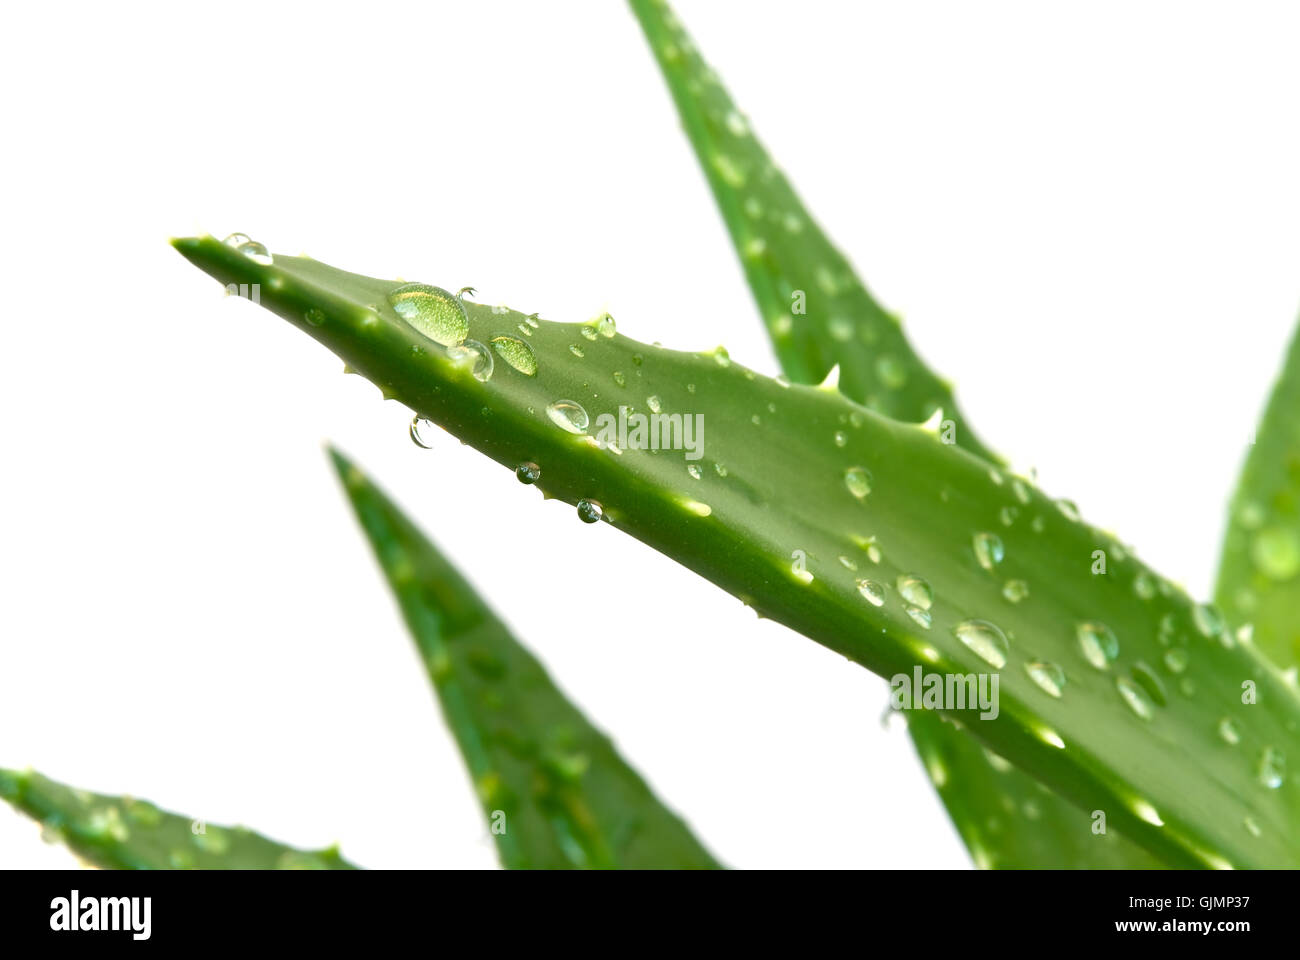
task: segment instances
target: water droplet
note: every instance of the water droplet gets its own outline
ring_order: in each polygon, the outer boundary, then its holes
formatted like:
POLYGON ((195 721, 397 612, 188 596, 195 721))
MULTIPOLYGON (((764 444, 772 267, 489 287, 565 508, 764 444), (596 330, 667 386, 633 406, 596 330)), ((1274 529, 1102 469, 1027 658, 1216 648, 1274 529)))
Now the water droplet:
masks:
POLYGON ((711 354, 716 364, 722 367, 730 367, 731 361, 728 352, 724 346, 718 345, 711 354))
POLYGON ((1163 684, 1153 669, 1141 660, 1132 665, 1131 673, 1133 678, 1156 704, 1164 707, 1167 703, 1167 698, 1163 684))
POLYGON ((225 238, 224 243, 235 248, 239 252, 253 261, 263 265, 269 265, 273 264, 273 259, 263 244, 253 240, 245 234, 239 233, 234 233, 225 238))
POLYGON ((848 570, 852 571, 856 571, 858 567, 855 561, 846 556, 838 556, 838 562, 848 570))
POLYGON ((592 323, 585 324, 580 328, 580 332, 583 337, 591 341, 595 341, 598 337, 596 326, 592 323))
POLYGON ((719 462, 715 462, 713 466, 716 474, 723 479, 728 476, 728 470, 725 465, 719 462))
POLYGON ((537 482, 541 476, 541 468, 536 463, 530 462, 525 462, 520 464, 516 467, 515 474, 518 480, 524 484, 532 484, 537 482))
POLYGON ((1150 600, 1156 595, 1156 585, 1154 579, 1144 571, 1138 573, 1134 581, 1134 591, 1141 598, 1145 600, 1150 600))
POLYGON ((616 324, 614 319, 609 313, 605 313, 596 321, 596 330, 599 335, 606 338, 613 338, 616 333, 616 324))
POLYGON ((1221 635, 1223 631, 1223 620, 1216 608, 1208 604, 1200 604, 1193 608, 1193 618, 1198 631, 1204 636, 1212 639, 1221 635))
POLYGON ((491 344, 496 353, 513 369, 527 376, 535 376, 537 372, 537 360, 532 348, 526 343, 516 338, 507 336, 499 336, 492 339, 491 344))
POLYGON ((438 428, 433 422, 417 415, 412 419, 409 429, 410 438, 416 445, 424 449, 433 449, 434 433, 438 428))
POLYGON ((1110 663, 1115 660, 1119 652, 1119 642, 1113 631, 1103 623, 1092 621, 1077 624, 1076 634, 1080 648, 1086 660, 1097 669, 1108 669, 1110 663))
POLYGON ((983 660, 995 668, 1000 669, 1005 666, 1009 651, 1009 646, 1005 634, 997 625, 985 620, 971 619, 962 622, 953 629, 957 638, 983 660))
POLYGON ((587 499, 580 499, 577 505, 577 512, 580 519, 585 523, 595 523, 602 519, 603 515, 603 507, 599 502, 587 499))
POLYGON ((979 532, 973 536, 973 548, 977 560, 984 569, 990 571, 1003 560, 1005 551, 1003 543, 996 534, 985 532, 979 532))
POLYGON ((444 346, 458 344, 466 338, 469 325, 467 312, 461 300, 442 288, 418 283, 411 283, 402 286, 388 294, 388 301, 396 313, 419 333, 444 346))
POLYGON ((580 345, 576 344, 572 344, 568 346, 571 353, 578 358, 582 358, 586 355, 580 345))
POLYGON ((618 386, 622 387, 626 385, 626 376, 620 371, 615 371, 612 376, 613 380, 618 386))
POLYGON ((828 329, 832 338, 840 342, 846 342, 851 339, 853 332, 853 326, 850 320, 842 316, 833 316, 828 323, 828 329))
POLYGON ((303 316, 309 325, 319 327, 327 320, 326 315, 323 310, 315 307, 308 309, 303 316))
POLYGON ((733 109, 727 112, 725 119, 726 126, 730 133, 738 137, 747 135, 749 131, 748 124, 743 115, 733 109))
POLYGON ((1000 511, 999 516, 1001 521, 1004 526, 1009 526, 1013 525, 1019 514, 1019 510, 1015 507, 1011 506, 1004 506, 1000 511))
POLYGON ((1184 672, 1189 662, 1189 657, 1186 650, 1182 648, 1171 648, 1166 651, 1163 658, 1164 663, 1166 667, 1171 673, 1180 674, 1184 672))
POLYGON ((1240 730, 1236 723, 1231 718, 1225 717, 1219 721, 1217 728, 1218 734, 1223 741, 1230 745, 1237 745, 1240 741, 1240 730))
POLYGON ((585 434, 589 423, 588 414, 582 406, 574 401, 561 399, 550 404, 546 409, 547 414, 553 423, 570 433, 577 434, 585 434))
POLYGON ((890 355, 881 355, 876 361, 875 370, 879 379, 886 388, 897 390, 904 386, 907 380, 907 370, 897 359, 890 355))
POLYGON ((859 593, 873 605, 878 607, 884 604, 885 598, 885 587, 877 582, 869 579, 861 579, 856 582, 859 593))
POLYGON ((647 398, 647 405, 652 413, 661 413, 661 403, 660 398, 656 395, 652 395, 647 398))
POLYGON ((1043 661, 1033 661, 1025 664, 1026 673, 1037 686, 1054 698, 1061 698, 1066 679, 1063 669, 1055 664, 1043 661))
POLYGON ((246 243, 251 241, 251 237, 241 232, 235 232, 224 238, 223 242, 225 245, 237 248, 246 243))
POLYGON ((912 604, 906 604, 904 608, 906 613, 912 620, 925 629, 930 629, 932 622, 932 615, 929 610, 912 604))
POLYGON ((1011 487, 1018 500, 1024 505, 1029 505, 1031 498, 1029 488, 1024 482, 1018 478, 1013 478, 1011 482, 1011 487))
POLYGON ((1004 585, 1001 593, 1005 599, 1014 604, 1018 604, 1029 596, 1029 586, 1026 581, 1019 579, 1008 580, 1004 585))
POLYGON ((1277 581, 1289 580, 1300 572, 1300 536, 1293 529, 1273 526, 1263 529, 1254 536, 1251 545, 1251 556, 1255 565, 1265 576, 1277 581))
POLYGON ((463 363, 469 365, 471 372, 475 379, 481 382, 489 381, 494 369, 494 362, 491 353, 485 345, 475 340, 465 340, 463 343, 449 347, 447 353, 452 361, 459 364, 463 363))
POLYGON ((1254 819, 1248 816, 1243 819, 1243 825, 1248 832, 1253 836, 1257 838, 1261 836, 1262 832, 1260 827, 1254 819))
POLYGON ((913 574, 904 574, 897 577, 896 583, 897 589, 900 595, 906 602, 922 609, 927 610, 931 607, 933 598, 933 590, 926 580, 913 574))
POLYGON ((688 474, 694 479, 699 480, 702 478, 702 470, 698 464, 691 463, 693 464, 688 464, 687 469, 688 474))
POLYGON ((852 467, 845 471, 845 484, 850 493, 859 500, 864 498, 871 492, 871 474, 863 467, 852 467))
POLYGON ((1265 747, 1261 754, 1258 769, 1258 778, 1260 783, 1270 789, 1275 789, 1281 786, 1285 778, 1285 756, 1274 747, 1265 747))
POLYGON ((1066 499, 1062 499, 1055 502, 1059 511, 1069 520, 1076 522, 1080 521, 1080 514, 1077 506, 1073 501, 1066 499))
POLYGON ((1136 716, 1144 720, 1150 720, 1154 714, 1154 708, 1147 694, 1137 684, 1125 677, 1117 677, 1116 682, 1116 687, 1123 700, 1136 716))

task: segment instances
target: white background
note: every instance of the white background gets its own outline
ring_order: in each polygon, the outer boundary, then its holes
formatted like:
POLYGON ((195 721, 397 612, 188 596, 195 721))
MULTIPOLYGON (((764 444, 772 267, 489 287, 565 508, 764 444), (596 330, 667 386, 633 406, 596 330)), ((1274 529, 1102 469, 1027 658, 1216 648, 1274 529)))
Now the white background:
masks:
MULTIPOLYGON (((496 861, 466 776, 398 616, 321 451, 337 441, 406 505, 550 667, 557 679, 724 861, 739 867, 967 866, 968 860, 900 730, 881 729, 886 685, 827 651, 747 612, 737 601, 610 527, 589 527, 446 435, 427 452, 407 440, 408 415, 287 324, 222 290, 169 249, 170 234, 247 232, 280 253, 304 252, 353 271, 479 288, 479 296, 573 322, 608 307, 626 334, 684 349, 726 344, 737 361, 777 371, 723 227, 635 20, 618 2, 365 4, 25 4, 6 7, 0 42, 3 469, 0 488, 0 766, 28 766, 94 791, 131 793, 211 822, 241 822, 295 845, 342 842, 344 854, 369 867, 491 867, 496 861)), ((1294 5, 1257 3, 679 2, 681 17, 812 210, 957 393, 982 436, 1199 595, 1209 594, 1228 493, 1300 304, 1300 66, 1294 5)), ((6 809, 0 812, 0 866, 58 866, 74 861, 6 809)))

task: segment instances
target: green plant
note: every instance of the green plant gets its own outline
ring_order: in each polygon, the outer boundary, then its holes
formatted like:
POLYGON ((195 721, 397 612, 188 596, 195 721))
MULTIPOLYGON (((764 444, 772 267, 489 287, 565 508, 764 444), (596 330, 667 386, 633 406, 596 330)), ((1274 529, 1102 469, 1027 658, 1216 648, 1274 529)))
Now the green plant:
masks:
MULTIPOLYGON (((741 368, 722 349, 699 355, 638 343, 618 333, 608 315, 583 324, 547 322, 534 313, 497 311, 436 287, 367 278, 300 257, 269 256, 258 244, 205 237, 174 241, 182 255, 224 284, 258 284, 263 305, 335 351, 351 371, 577 510, 582 521, 608 522, 708 578, 755 609, 885 677, 926 671, 997 675, 1002 689, 996 717, 975 709, 914 713, 909 726, 928 771, 979 864, 994 866, 1294 866, 1300 863, 1296 783, 1284 770, 1300 711, 1294 673, 1297 625, 1287 606, 1300 565, 1294 496, 1297 437, 1284 413, 1300 382, 1300 351, 1294 349, 1244 474, 1218 593, 1231 621, 1156 574, 1112 536, 1085 524, 1069 501, 1054 502, 1001 464, 959 417, 948 386, 921 363, 896 320, 878 306, 799 204, 719 85, 703 82, 703 64, 663 4, 633 0, 724 214, 790 383, 741 368), (672 417, 680 439, 699 414, 709 433, 698 459, 631 443, 622 407, 638 415, 672 417), (987 831, 988 816, 1009 804, 1027 814, 1014 831, 987 831), (1248 594, 1268 619, 1258 650, 1244 626, 1248 594), (1096 576, 1079 562, 1101 549, 1110 560, 1096 576), (791 311, 800 292, 823 298, 808 314, 791 311), (1124 836, 1089 830, 1097 810, 1124 836)), ((540 851, 526 856, 498 841, 506 865, 621 865, 617 820, 639 804, 668 837, 628 863, 710 867, 709 856, 607 747, 575 765, 569 742, 546 743, 547 723, 521 703, 502 740, 541 788, 529 798, 540 851), (634 800, 598 787, 598 773, 630 785, 634 800)), ((473 775, 485 775, 475 736, 484 719, 464 712, 460 679, 490 690, 495 680, 442 638, 443 621, 427 610, 473 593, 392 506, 342 464, 349 491, 415 635, 473 775)), ((591 728, 552 688, 545 699, 583 739, 591 728)), ((535 665, 491 619, 494 642, 532 672, 535 665)))

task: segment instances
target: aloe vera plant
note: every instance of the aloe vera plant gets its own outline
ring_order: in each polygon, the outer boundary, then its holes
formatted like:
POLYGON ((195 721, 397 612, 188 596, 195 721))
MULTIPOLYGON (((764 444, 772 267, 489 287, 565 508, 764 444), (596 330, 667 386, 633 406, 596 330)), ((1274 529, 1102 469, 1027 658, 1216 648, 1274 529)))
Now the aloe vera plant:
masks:
POLYGON ((31 771, 0 770, 0 797, 41 824, 47 839, 64 843, 82 860, 94 866, 110 869, 301 869, 348 870, 356 868, 342 857, 337 847, 313 851, 291 848, 242 827, 223 827, 162 810, 145 800, 101 795, 63 785, 31 771))
POLYGON ((707 577, 759 611, 887 677, 922 664, 956 674, 993 669, 1003 681, 1000 713, 965 728, 983 743, 1086 809, 1101 811, 1129 837, 1174 866, 1286 866, 1300 861, 1300 844, 1290 827, 1297 802, 1293 783, 1275 776, 1278 757, 1295 727, 1298 703, 1294 688, 1248 645, 1236 644, 1216 615, 1136 560, 1115 539, 1081 522, 1071 504, 1053 502, 1024 480, 939 439, 932 428, 888 419, 846 398, 831 382, 815 387, 770 380, 731 362, 724 352, 686 354, 638 343, 615 332, 611 318, 585 324, 547 322, 525 313, 485 307, 440 289, 348 274, 307 258, 256 255, 206 237, 174 241, 179 252, 224 284, 259 284, 262 304, 323 343, 380 389, 540 486, 546 495, 576 505, 581 520, 609 522, 707 577), (619 406, 703 417, 710 426, 708 459, 697 462, 630 443, 619 406), (1105 575, 1080 574, 1080 560, 1100 548, 1112 556, 1105 575), (1036 586, 1033 602, 1008 602, 1004 585, 1013 579, 1036 586), (1164 641, 1188 652, 1177 675, 1163 673, 1164 641), (1219 736, 1223 720, 1241 730, 1234 744, 1219 736), (1243 683, 1258 691, 1249 708, 1240 702, 1243 683))
POLYGON ((659 802, 638 774, 622 760, 612 745, 555 686, 534 656, 521 646, 454 567, 377 487, 342 454, 331 450, 333 464, 398 602, 471 774, 501 860, 508 868, 714 868, 719 866, 679 818, 659 802))
MULTIPOLYGON (((729 231, 784 374, 797 382, 818 383, 831 367, 839 368, 839 389, 850 398, 886 416, 921 422, 938 412, 945 439, 995 463, 1002 462, 976 436, 958 410, 948 383, 926 366, 908 341, 899 319, 882 308, 810 214, 668 5, 660 0, 631 0, 729 231)), ((991 755, 940 714, 914 710, 908 716, 908 731, 954 823, 977 863, 992 867, 1152 867, 1159 862, 1112 830, 1098 838, 1084 828, 1088 815, 996 755, 991 755)))

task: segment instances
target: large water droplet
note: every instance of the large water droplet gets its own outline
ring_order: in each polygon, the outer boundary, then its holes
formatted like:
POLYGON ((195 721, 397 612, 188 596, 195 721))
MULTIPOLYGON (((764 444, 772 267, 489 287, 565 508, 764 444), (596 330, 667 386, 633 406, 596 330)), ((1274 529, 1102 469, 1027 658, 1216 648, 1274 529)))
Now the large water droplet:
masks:
POLYGON ((954 629, 955 636, 979 657, 997 669, 1001 669, 1006 663, 1009 651, 1009 646, 1006 636, 997 625, 985 620, 977 619, 969 619, 957 625, 954 629))
POLYGON ((1251 544, 1251 556, 1256 566, 1265 576, 1278 581, 1289 580, 1300 572, 1300 536, 1293 529, 1273 526, 1259 531, 1254 537, 1251 544))
POLYGON ((536 463, 530 462, 525 462, 520 464, 516 467, 515 474, 517 478, 521 483, 528 484, 536 483, 541 477, 541 469, 536 463))
POLYGON ((253 261, 263 265, 269 265, 273 264, 273 259, 263 244, 253 240, 245 234, 239 233, 234 233, 225 238, 224 243, 235 248, 239 252, 253 261))
POLYGON ((494 369, 494 362, 491 353, 485 345, 475 340, 465 340, 463 343, 449 347, 447 354, 454 362, 467 364, 470 368, 472 375, 481 382, 489 381, 494 369))
POLYGON ((850 493, 859 500, 864 498, 871 492, 871 474, 863 467, 852 467, 845 471, 845 484, 850 493))
POLYGON ((1148 696, 1140 686, 1126 677, 1117 677, 1116 682, 1116 687, 1121 697, 1134 714, 1144 720, 1150 720, 1154 714, 1154 707, 1148 696))
POLYGON ((1053 697, 1061 698, 1066 681, 1065 673, 1058 665, 1045 661, 1033 661, 1025 664, 1025 670, 1032 681, 1041 689, 1053 697))
POLYGON ((580 519, 586 523, 595 523, 602 519, 603 515, 603 506, 597 501, 584 498, 578 501, 577 508, 577 512, 580 519))
POLYGON ((904 574, 897 577, 896 584, 899 594, 906 602, 927 611, 932 606, 933 592, 928 582, 922 578, 913 574, 904 574))
POLYGON ((1098 669, 1108 669, 1110 663, 1115 660, 1119 652, 1119 642, 1113 631, 1103 623, 1092 621, 1077 624, 1076 634, 1080 648, 1086 660, 1098 669))
POLYGON ((1273 747, 1266 747, 1261 754, 1258 769, 1258 778, 1260 783, 1270 789, 1275 789, 1281 786, 1285 779, 1285 757, 1280 751, 1273 747))
POLYGON ((616 324, 614 319, 610 314, 605 313, 596 321, 596 332, 601 336, 607 338, 613 338, 616 333, 616 324))
POLYGON ((1005 551, 1003 543, 996 534, 985 532, 979 532, 973 536, 973 547, 975 555, 981 567, 990 571, 1003 560, 1005 551))
POLYGON ((513 369, 527 376, 535 376, 538 368, 536 357, 531 347, 525 342, 511 336, 499 336, 492 339, 491 344, 495 352, 513 369))
POLYGON ((444 346, 459 344, 467 335, 469 325, 467 311, 460 299, 442 288, 421 283, 411 283, 402 286, 388 294, 389 303, 400 317, 421 334, 444 346))
POLYGON ((547 414, 553 423, 570 433, 577 434, 584 434, 589 424, 588 414, 582 406, 574 401, 561 399, 550 404, 546 409, 547 414))
POLYGON ((411 420, 409 431, 410 438, 416 445, 424 449, 432 449, 437 426, 431 421, 417 415, 411 420))

